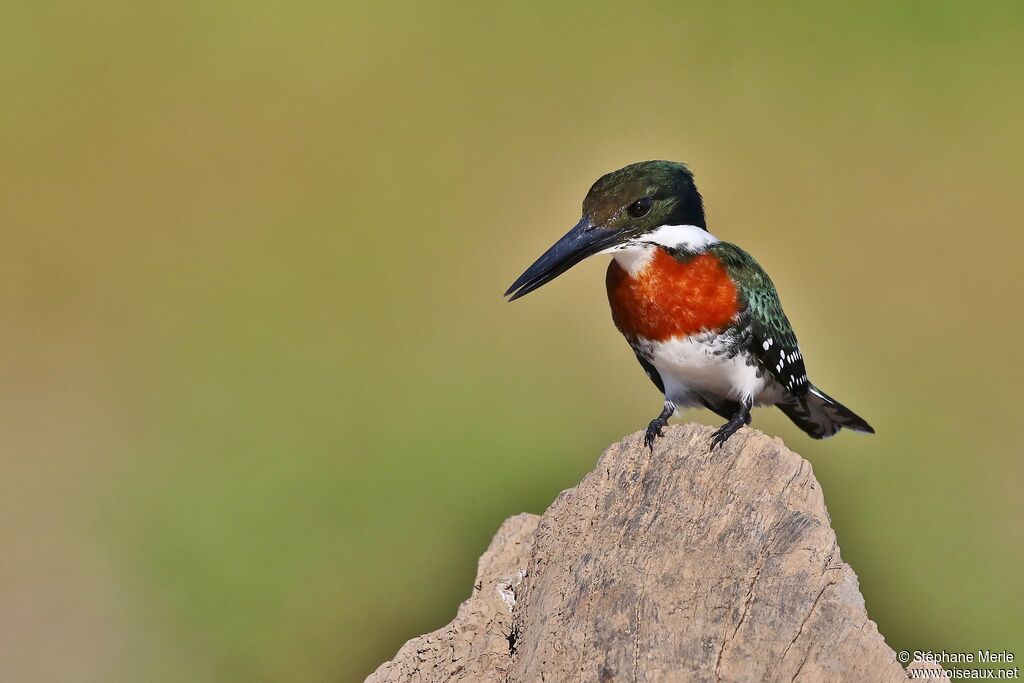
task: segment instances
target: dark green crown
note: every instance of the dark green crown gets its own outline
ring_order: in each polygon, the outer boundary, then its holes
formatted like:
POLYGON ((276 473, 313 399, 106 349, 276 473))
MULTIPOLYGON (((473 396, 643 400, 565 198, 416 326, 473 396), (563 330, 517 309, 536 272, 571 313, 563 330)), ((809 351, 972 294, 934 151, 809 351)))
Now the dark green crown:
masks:
POLYGON ((694 182, 693 175, 686 165, 676 162, 656 160, 635 163, 605 175, 596 181, 589 191, 583 203, 583 213, 595 227, 626 229, 635 234, 647 232, 663 225, 694 225, 706 229, 703 202, 694 182))
POLYGON ((692 174, 684 164, 665 161, 647 161, 630 165, 602 177, 592 186, 583 203, 583 215, 578 223, 529 267, 506 291, 511 300, 521 297, 550 281, 587 257, 629 242, 666 225, 690 225, 706 229, 702 199, 694 183, 692 174))

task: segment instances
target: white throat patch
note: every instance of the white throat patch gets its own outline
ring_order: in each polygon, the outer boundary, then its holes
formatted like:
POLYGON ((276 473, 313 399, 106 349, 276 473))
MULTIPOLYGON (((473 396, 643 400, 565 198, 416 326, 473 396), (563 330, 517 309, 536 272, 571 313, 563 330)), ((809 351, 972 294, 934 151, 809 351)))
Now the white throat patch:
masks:
POLYGON ((613 255, 617 263, 633 277, 643 270, 650 261, 657 246, 684 249, 688 251, 700 252, 720 240, 704 229, 694 225, 666 225, 635 239, 599 252, 613 255))
POLYGON ((663 246, 681 248, 694 251, 700 251, 712 244, 719 242, 717 238, 706 230, 697 226, 689 225, 665 225, 638 239, 647 242, 651 242, 663 246))

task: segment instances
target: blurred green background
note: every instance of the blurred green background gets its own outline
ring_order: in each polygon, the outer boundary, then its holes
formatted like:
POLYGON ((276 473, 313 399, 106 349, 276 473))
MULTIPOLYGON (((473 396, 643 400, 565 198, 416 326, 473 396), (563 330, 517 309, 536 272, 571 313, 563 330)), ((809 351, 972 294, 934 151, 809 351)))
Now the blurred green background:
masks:
POLYGON ((750 250, 775 278, 817 384, 868 418, 879 433, 813 442, 774 411, 757 411, 754 422, 813 461, 846 559, 858 573, 870 613, 894 649, 1024 649, 1021 387, 1024 7, 1020 2, 598 4, 255 2, 110 3, 5 3, 0 10, 0 502, 0 679, 15 681, 357 681, 413 636, 447 623, 471 587, 476 561, 503 517, 538 511, 590 469, 605 445, 647 424, 661 401, 609 319, 599 258, 518 303, 504 304, 500 292, 577 218, 583 195, 598 175, 636 160, 686 160, 696 171, 713 232, 750 250))

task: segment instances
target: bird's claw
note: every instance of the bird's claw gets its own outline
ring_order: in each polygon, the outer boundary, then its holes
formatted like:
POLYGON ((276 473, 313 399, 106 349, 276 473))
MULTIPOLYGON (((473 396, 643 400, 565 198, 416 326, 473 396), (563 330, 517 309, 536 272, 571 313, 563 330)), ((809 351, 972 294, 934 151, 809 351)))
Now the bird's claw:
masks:
POLYGON ((713 452, 716 447, 722 447, 729 438, 739 430, 740 426, 735 426, 728 423, 718 429, 713 433, 710 445, 709 452, 713 452))
POLYGON ((644 442, 647 447, 653 452, 655 443, 657 439, 663 436, 663 429, 667 424, 667 422, 659 418, 651 421, 645 433, 644 442))

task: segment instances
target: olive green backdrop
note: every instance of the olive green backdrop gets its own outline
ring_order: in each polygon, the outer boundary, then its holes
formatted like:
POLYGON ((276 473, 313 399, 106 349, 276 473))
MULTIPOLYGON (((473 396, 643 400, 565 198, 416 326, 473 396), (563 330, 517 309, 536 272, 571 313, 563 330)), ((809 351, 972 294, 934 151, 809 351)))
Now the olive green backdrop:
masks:
POLYGON ((695 169, 715 233, 750 250, 775 278, 816 382, 870 420, 879 434, 812 442, 774 412, 757 411, 754 426, 779 436, 813 462, 844 551, 883 634, 896 649, 1009 648, 1024 657, 1021 389, 1024 10, 1022 3, 471 3, 222 2, 116 3, 9 3, 0 8, 0 673, 3 680, 162 681, 357 681, 405 642, 448 621, 470 589, 477 558, 503 517, 544 507, 592 467, 603 446, 647 424, 661 401, 609 320, 599 257, 514 305, 500 293, 544 248, 576 222, 584 193, 600 173, 650 157, 685 161, 695 169))

